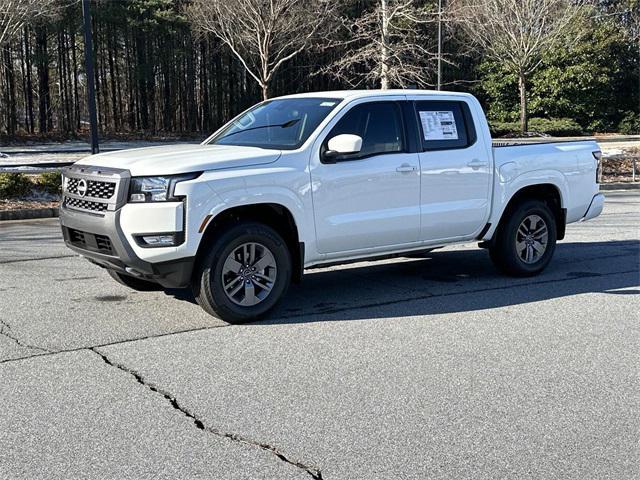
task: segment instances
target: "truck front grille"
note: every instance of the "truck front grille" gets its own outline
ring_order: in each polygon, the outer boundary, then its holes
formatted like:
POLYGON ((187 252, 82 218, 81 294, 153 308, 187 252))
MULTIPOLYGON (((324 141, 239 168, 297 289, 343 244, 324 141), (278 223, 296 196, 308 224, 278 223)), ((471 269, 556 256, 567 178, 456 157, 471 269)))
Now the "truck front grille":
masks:
MULTIPOLYGON (((88 180, 86 183, 87 185, 85 196, 94 198, 109 199, 114 196, 116 189, 116 183, 103 181, 88 180)), ((77 196, 79 194, 78 189, 79 178, 73 178, 71 177, 67 179, 66 191, 77 196)))
POLYGON ((65 227, 67 231, 68 240, 73 245, 81 249, 113 256, 114 252, 110 238, 108 236, 89 233, 65 227))
POLYGON ((129 185, 130 173, 126 170, 103 167, 97 167, 81 165, 73 165, 63 169, 63 200, 62 207, 96 215, 103 215, 107 212, 114 212, 125 204, 129 185))
POLYGON ((83 200, 71 197, 64 196, 63 206, 68 208, 72 208, 95 212, 101 212, 106 211, 108 207, 107 203, 96 202, 88 200, 83 200))

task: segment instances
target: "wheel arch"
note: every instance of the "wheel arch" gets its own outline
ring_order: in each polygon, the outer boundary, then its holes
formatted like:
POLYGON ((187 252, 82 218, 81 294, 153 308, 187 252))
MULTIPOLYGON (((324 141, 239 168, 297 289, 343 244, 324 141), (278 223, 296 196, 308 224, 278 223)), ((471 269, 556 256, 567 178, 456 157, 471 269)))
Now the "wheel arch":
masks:
POLYGON ((564 239, 566 228, 566 209, 564 206, 562 188, 556 184, 550 182, 548 183, 535 183, 524 186, 522 186, 510 196, 504 207, 494 228, 489 229, 484 237, 485 241, 481 243, 481 247, 490 247, 496 238, 496 234, 510 214, 524 201, 533 199, 545 201, 554 215, 556 221, 557 235, 557 239, 560 240, 564 239))
POLYGON ((203 256, 206 249, 214 240, 219 233, 229 227, 243 221, 252 221, 264 224, 272 228, 283 237, 291 254, 292 262, 292 281, 299 282, 302 277, 304 261, 304 244, 301 240, 299 228, 293 213, 288 207, 280 203, 266 202, 264 203, 255 203, 231 206, 220 211, 208 220, 196 254, 196 263, 203 256))

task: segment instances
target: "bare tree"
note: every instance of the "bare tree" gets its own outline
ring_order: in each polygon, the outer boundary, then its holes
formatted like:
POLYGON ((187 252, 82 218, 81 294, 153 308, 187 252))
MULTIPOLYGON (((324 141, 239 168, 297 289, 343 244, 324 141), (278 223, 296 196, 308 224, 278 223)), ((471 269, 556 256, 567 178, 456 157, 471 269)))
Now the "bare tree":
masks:
MULTIPOLYGON (((519 84, 521 129, 523 133, 528 130, 527 79, 540 65, 544 54, 552 49, 566 47, 569 40, 565 33, 581 13, 586 0, 453 0, 452 7, 455 17, 471 38, 481 46, 489 57, 504 64, 518 75, 519 84)), ((578 41, 574 36, 573 41, 578 41)))
POLYGON ((363 83, 371 85, 379 85, 383 90, 395 86, 405 87, 409 85, 430 86, 429 80, 437 69, 437 52, 435 30, 431 32, 427 31, 428 27, 438 22, 438 12, 427 6, 417 6, 413 0, 377 0, 375 7, 356 19, 342 18, 342 27, 346 33, 345 40, 334 42, 346 49, 346 53, 324 71, 354 86, 363 83))
POLYGON ((322 36, 321 30, 332 16, 335 2, 326 0, 193 0, 187 11, 188 18, 201 31, 211 33, 227 45, 242 64, 248 73, 261 86, 264 99, 268 98, 270 84, 278 69, 304 50, 315 45, 322 36))
POLYGON ((4 46, 14 38, 14 37, 25 25, 33 23, 42 17, 47 16, 57 7, 57 0, 0 0, 0 48, 4 46))

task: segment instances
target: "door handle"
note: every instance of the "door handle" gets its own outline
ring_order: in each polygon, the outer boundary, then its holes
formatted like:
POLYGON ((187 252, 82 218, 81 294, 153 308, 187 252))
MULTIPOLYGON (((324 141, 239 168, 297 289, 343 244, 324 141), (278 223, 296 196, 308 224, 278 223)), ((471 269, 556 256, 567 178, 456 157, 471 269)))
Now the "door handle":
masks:
POLYGON ((410 165, 406 163, 405 163, 400 166, 396 168, 396 171, 401 173, 408 172, 414 172, 418 170, 418 167, 414 165, 410 165))
POLYGON ((470 167, 475 170, 479 169, 479 168, 488 166, 488 162, 479 160, 480 159, 474 159, 468 163, 467 166, 470 167))

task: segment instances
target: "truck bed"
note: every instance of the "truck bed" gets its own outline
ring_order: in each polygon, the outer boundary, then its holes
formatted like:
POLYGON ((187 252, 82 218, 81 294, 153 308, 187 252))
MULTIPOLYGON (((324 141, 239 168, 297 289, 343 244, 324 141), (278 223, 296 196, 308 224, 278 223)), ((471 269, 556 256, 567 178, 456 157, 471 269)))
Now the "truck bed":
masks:
POLYGON ((551 183, 557 185, 560 189, 563 205, 567 210, 567 222, 577 221, 584 215, 598 189, 596 178, 597 161, 593 153, 601 149, 594 139, 527 143, 518 141, 510 142, 493 142, 493 155, 497 174, 494 183, 497 192, 508 184, 515 185, 527 183, 526 178, 531 178, 533 183, 551 183))
POLYGON ((595 137, 586 137, 583 139, 557 139, 545 138, 523 139, 496 139, 492 140, 492 146, 496 148, 518 146, 525 146, 546 144, 559 143, 576 143, 588 141, 591 142, 596 142, 595 137))

